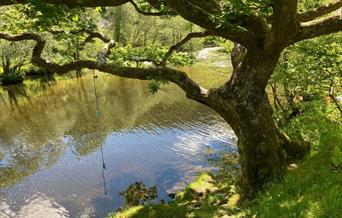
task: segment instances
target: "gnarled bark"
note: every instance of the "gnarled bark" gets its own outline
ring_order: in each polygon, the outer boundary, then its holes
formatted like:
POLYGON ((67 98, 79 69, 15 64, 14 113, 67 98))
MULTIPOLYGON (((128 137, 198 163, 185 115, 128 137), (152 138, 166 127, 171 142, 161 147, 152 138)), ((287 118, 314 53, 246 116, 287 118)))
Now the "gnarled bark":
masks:
MULTIPOLYGON (((261 187, 268 181, 280 175, 286 167, 286 153, 282 147, 282 142, 279 136, 274 122, 272 118, 272 110, 265 92, 256 90, 248 96, 239 96, 239 93, 232 93, 230 98, 220 96, 216 102, 220 102, 220 107, 213 108, 230 124, 238 138, 238 143, 239 161, 241 168, 242 175, 241 180, 243 188, 250 194, 261 187)), ((245 92, 249 92, 249 90, 240 91, 245 92)))
POLYGON ((250 193, 259 189, 267 181, 281 174, 286 165, 286 153, 282 147, 282 141, 279 135, 274 121, 272 117, 273 112, 268 99, 265 89, 268 78, 272 73, 280 54, 276 52, 272 53, 267 53, 262 50, 252 52, 248 51, 238 44, 232 52, 232 59, 234 67, 234 71, 230 81, 225 84, 218 93, 219 97, 217 101, 221 103, 213 107, 231 126, 238 137, 239 160, 242 172, 242 186, 250 193))

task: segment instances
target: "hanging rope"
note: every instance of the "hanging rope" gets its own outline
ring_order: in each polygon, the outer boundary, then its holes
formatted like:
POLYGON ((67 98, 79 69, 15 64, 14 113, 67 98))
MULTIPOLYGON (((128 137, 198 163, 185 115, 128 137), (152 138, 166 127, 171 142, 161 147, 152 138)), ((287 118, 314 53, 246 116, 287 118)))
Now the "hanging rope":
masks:
MULTIPOLYGON (((97 118, 100 117, 101 113, 100 111, 98 97, 97 93, 97 89, 96 82, 98 77, 95 73, 95 70, 93 70, 93 74, 94 90, 95 99, 96 107, 96 116, 97 118)), ((107 195, 106 179, 105 176, 106 165, 104 159, 103 144, 101 141, 100 149, 101 147, 101 151, 102 167, 102 173, 104 189, 104 194, 107 195)))
POLYGON ((100 114, 99 104, 97 92, 96 81, 98 77, 95 73, 95 70, 93 70, 93 75, 94 91, 95 98, 96 108, 96 117, 98 117, 102 114, 100 114))

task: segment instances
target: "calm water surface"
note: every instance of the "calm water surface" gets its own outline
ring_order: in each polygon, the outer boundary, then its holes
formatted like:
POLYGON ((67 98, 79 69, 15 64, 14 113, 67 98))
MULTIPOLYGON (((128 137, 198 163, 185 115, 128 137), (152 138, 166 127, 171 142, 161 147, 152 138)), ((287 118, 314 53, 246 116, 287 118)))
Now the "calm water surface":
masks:
MULTIPOLYGON (((143 181, 147 186, 157 185, 160 199, 168 200, 167 193, 187 184, 199 172, 213 169, 207 161, 207 149, 234 151, 235 135, 223 120, 210 109, 185 98, 184 93, 172 84, 165 86, 155 95, 149 94, 146 82, 126 79, 100 74, 97 83, 97 92, 100 111, 97 115, 92 76, 90 74, 79 79, 69 79, 46 83, 28 80, 23 86, 0 87, 0 217, 103 217, 109 212, 123 205, 123 198, 117 194, 135 181, 143 181), (106 170, 102 168, 101 146, 103 151, 106 170), (104 182, 106 183, 107 195, 105 195, 104 182)), ((210 86, 223 80, 228 75, 216 73, 188 73, 205 86, 210 86)))

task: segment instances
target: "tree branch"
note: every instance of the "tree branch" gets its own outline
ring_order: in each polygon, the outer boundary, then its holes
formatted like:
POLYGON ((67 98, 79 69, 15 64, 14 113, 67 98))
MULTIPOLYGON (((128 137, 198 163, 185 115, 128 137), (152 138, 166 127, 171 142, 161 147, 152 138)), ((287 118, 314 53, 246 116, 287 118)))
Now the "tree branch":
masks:
POLYGON ((301 22, 305 22, 310 21, 322 16, 326 15, 339 9, 342 7, 342 0, 336 0, 334 1, 329 3, 321 6, 304 12, 297 15, 299 21, 301 22))
MULTIPOLYGON (((45 0, 46 3, 55 4, 63 4, 72 7, 78 6, 85 7, 91 7, 110 6, 118 6, 126 3, 130 1, 128 0, 81 0, 83 1, 75 0, 45 0)), ((28 1, 26 0, 1 0, 0 3, 0 5, 5 6, 5 5, 24 4, 28 3, 28 1)))
MULTIPOLYGON (((254 44, 253 34, 245 28, 238 25, 238 23, 234 24, 230 23, 226 23, 223 25, 219 25, 214 21, 213 16, 218 15, 222 12, 219 4, 214 0, 175 0, 169 1, 149 0, 145 0, 152 5, 158 5, 161 1, 167 4, 171 10, 183 17, 183 18, 196 24, 211 32, 215 35, 220 36, 233 41, 241 44, 248 48, 250 44, 254 44)), ((131 0, 81 0, 44 0, 44 2, 52 4, 63 4, 72 7, 78 6, 83 7, 90 7, 113 6, 119 6, 127 3, 136 4, 131 0)), ((27 3, 27 0, 1 0, 0 5, 24 4, 27 3)), ((141 10, 138 6, 137 9, 141 12, 151 15, 150 12, 146 12, 141 10)))
POLYGON ((134 0, 131 0, 129 1, 134 8, 137 12, 146 16, 159 16, 172 15, 174 14, 169 11, 166 11, 152 12, 142 10, 138 5, 138 4, 135 3, 134 0))
MULTIPOLYGON (((93 39, 97 38, 106 43, 110 42, 111 40, 111 39, 107 37, 103 34, 99 32, 91 30, 84 29, 80 29, 78 30, 71 30, 69 33, 72 34, 87 33, 88 35, 84 41, 84 43, 88 43, 92 41, 93 39)), ((48 32, 55 35, 62 34, 63 34, 67 35, 68 33, 64 30, 52 30, 50 29, 46 32, 48 32)))
POLYGON ((207 30, 213 35, 221 36, 222 37, 241 44, 247 47, 254 43, 253 38, 253 34, 244 28, 240 27, 240 26, 229 23, 225 23, 224 25, 219 25, 212 19, 215 14, 211 14, 211 12, 219 9, 212 9, 202 8, 203 4, 198 4, 204 1, 197 2, 197 1, 173 0, 171 1, 167 1, 168 6, 174 10, 174 11, 185 19, 207 30))
POLYGON ((310 21, 312 22, 301 23, 300 28, 301 28, 296 37, 295 38, 295 42, 300 41, 306 39, 317 37, 322 35, 326 35, 332 33, 337 32, 342 30, 342 15, 336 15, 332 16, 316 20, 310 21))
MULTIPOLYGON (((95 61, 87 60, 81 60, 63 64, 59 64, 43 59, 41 55, 46 43, 42 37, 33 33, 25 33, 18 35, 12 35, 4 33, 0 33, 0 39, 4 39, 12 42, 19 41, 30 40, 37 41, 32 53, 32 62, 38 66, 47 69, 52 72, 62 74, 82 68, 95 69, 110 74, 126 78, 145 80, 149 80, 155 78, 160 78, 160 77, 176 84, 186 92, 187 97, 208 105, 208 90, 201 87, 195 82, 188 77, 186 73, 178 70, 164 67, 146 68, 124 67, 109 63, 104 62, 100 60, 95 61)), ((110 50, 110 41, 105 47, 110 50)), ((104 48, 104 52, 109 51, 104 48)))
POLYGON ((288 41, 288 37, 289 39, 291 36, 290 32, 291 33, 295 32, 297 25, 296 14, 297 16, 297 8, 298 0, 273 0, 273 13, 271 17, 272 18, 269 18, 272 25, 270 33, 270 38, 274 41, 270 43, 272 47, 279 46, 285 42, 283 41, 288 41), (286 34, 283 33, 288 33, 286 34))
POLYGON ((112 40, 111 39, 107 37, 103 34, 99 32, 95 31, 87 30, 84 31, 88 34, 88 36, 85 40, 85 43, 87 43, 91 41, 96 38, 100 39, 101 40, 106 43, 108 43, 112 40))
MULTIPOLYGON (((82 49, 84 48, 85 44, 90 42, 94 39, 97 38, 106 43, 102 49, 98 52, 97 57, 98 61, 100 61, 105 62, 107 57, 110 53, 110 50, 118 44, 113 40, 112 40, 101 33, 96 31, 81 29, 82 30, 70 31, 71 34, 77 34, 83 32, 87 33, 89 35, 88 36, 84 41, 82 44, 82 49)), ((62 33, 67 34, 67 32, 63 30, 52 31, 51 29, 50 33, 56 34, 60 34, 62 33)))
POLYGON ((204 32, 194 32, 190 33, 180 41, 177 43, 171 46, 168 51, 165 55, 163 59, 158 65, 159 66, 166 66, 167 62, 173 53, 175 51, 192 39, 195 38, 199 38, 209 36, 210 34, 210 33, 206 31, 204 32))

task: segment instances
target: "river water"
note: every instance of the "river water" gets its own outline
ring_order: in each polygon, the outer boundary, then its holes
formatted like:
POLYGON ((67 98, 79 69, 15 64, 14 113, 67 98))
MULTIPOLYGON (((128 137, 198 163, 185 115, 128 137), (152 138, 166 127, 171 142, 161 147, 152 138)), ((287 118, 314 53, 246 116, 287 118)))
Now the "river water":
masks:
MULTIPOLYGON (((22 85, 0 88, 0 217, 103 217, 109 212, 123 205, 123 198, 117 194, 135 181, 142 181, 148 186, 157 185, 159 198, 168 200, 167 193, 185 185, 192 180, 197 173, 214 169, 207 161, 208 150, 219 150, 234 151, 235 135, 226 123, 212 110, 186 98, 183 92, 173 84, 164 85, 157 94, 150 94, 147 87, 147 82, 120 78, 98 73, 97 90, 99 112, 96 111, 95 93, 92 75, 49 82, 27 81, 22 85), (106 169, 103 170, 102 151, 106 169)), ((227 74, 188 71, 191 76, 206 87, 216 85, 226 79, 227 74)))

